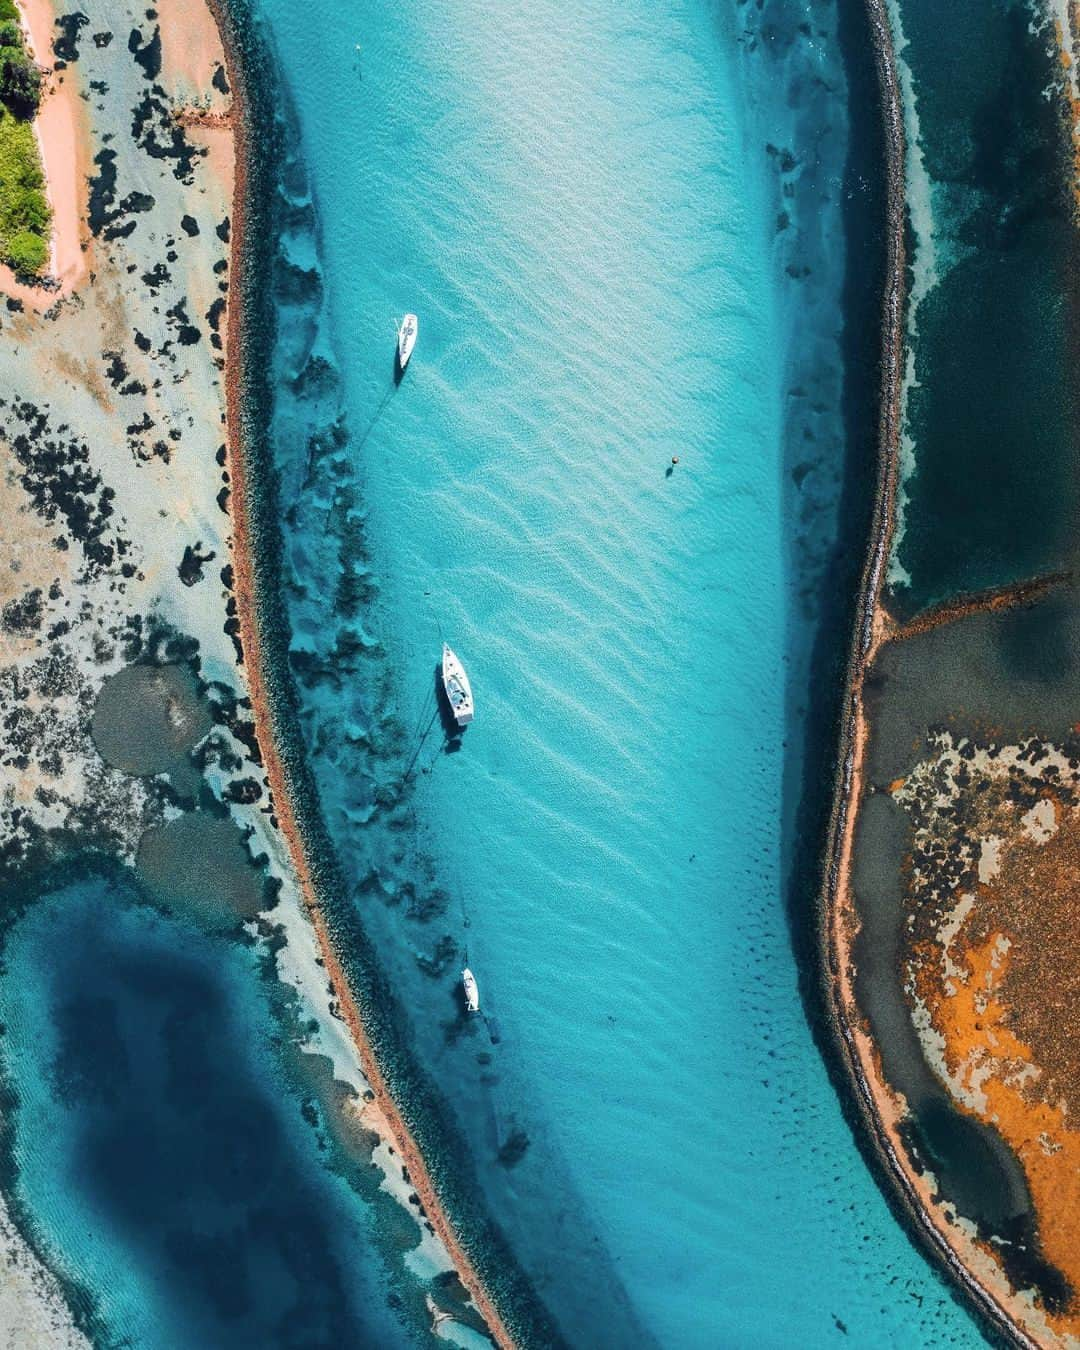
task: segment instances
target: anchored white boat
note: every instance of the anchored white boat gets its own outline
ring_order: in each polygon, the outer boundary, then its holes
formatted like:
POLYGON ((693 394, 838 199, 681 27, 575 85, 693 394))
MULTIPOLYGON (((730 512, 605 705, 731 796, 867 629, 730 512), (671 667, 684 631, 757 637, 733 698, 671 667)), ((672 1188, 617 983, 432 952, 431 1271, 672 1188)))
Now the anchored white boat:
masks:
POLYGON ((441 672, 444 690, 455 718, 459 726, 465 726, 474 719, 474 703, 470 682, 459 659, 445 642, 443 647, 441 672))
POLYGON ((479 1012, 479 994, 476 980, 470 969, 466 966, 462 972, 462 979, 466 1003, 466 1010, 471 1013, 479 1012))
POLYGON ((398 330, 398 360, 401 371, 405 370, 413 350, 418 332, 418 319, 415 314, 409 313, 403 317, 398 330))

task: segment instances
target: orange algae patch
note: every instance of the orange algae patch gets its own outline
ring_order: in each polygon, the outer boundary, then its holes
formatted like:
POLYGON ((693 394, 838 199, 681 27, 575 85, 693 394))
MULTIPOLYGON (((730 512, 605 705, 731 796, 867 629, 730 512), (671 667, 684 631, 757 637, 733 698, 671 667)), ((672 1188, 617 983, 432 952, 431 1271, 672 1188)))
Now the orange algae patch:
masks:
MULTIPOLYGON (((1074 1289, 1080 1290, 1080 1132, 1069 1128, 1065 1103, 1049 1104, 1036 1096, 1041 1072, 1034 1063, 1031 1047, 1017 1037, 1010 1025, 1013 1013, 1002 997, 1002 987, 1008 972, 1013 941, 998 931, 952 959, 952 970, 965 965, 967 977, 951 975, 947 991, 930 988, 936 981, 925 965, 916 979, 919 992, 944 1043, 945 1062, 954 1092, 959 1091, 962 1109, 996 1127, 1022 1163, 1036 1212, 1043 1254, 1068 1280, 1074 1289)), ((1080 1302, 1074 1297, 1070 1310, 1062 1316, 1047 1315, 1049 1323, 1059 1335, 1080 1336, 1080 1302)), ((992 1256, 995 1248, 980 1244, 992 1256)))
MULTIPOLYGON (((906 950, 902 965, 913 1017, 928 1060, 952 1096, 957 1109, 993 1128, 1019 1161, 1029 1192, 1041 1259, 1065 1278, 1068 1302, 1051 1310, 1019 1288, 1018 1320, 1039 1344, 1080 1344, 1080 1046, 1075 1012, 1080 1000, 1080 747, 1073 739, 1060 745, 1033 735, 1011 745, 996 737, 982 741, 941 729, 928 736, 931 753, 914 763, 893 799, 910 816, 912 848, 904 866, 906 950)), ((969 1235, 972 1248, 1001 1262, 1002 1248, 969 1235)))

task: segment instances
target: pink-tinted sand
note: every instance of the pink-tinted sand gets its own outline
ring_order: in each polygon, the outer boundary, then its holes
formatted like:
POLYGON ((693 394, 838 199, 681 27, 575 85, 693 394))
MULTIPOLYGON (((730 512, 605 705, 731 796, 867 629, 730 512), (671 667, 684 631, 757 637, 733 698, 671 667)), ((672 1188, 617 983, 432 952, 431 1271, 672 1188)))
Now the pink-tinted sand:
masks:
POLYGON ((73 292, 85 278, 89 267, 88 238, 85 223, 87 180, 90 159, 88 130, 76 79, 70 68, 60 73, 53 71, 51 42, 56 14, 52 0, 17 0, 33 56, 46 70, 45 93, 35 124, 45 174, 47 191, 53 215, 49 273, 59 284, 59 288, 48 290, 19 283, 8 268, 0 266, 0 289, 38 311, 47 309, 60 298, 73 292))

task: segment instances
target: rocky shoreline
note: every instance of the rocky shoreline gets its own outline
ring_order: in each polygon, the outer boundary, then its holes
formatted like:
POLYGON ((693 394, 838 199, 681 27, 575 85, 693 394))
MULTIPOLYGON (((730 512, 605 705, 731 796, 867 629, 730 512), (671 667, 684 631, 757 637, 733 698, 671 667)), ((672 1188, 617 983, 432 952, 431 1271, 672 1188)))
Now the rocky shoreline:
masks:
POLYGON ((255 130, 243 41, 236 28, 236 6, 228 0, 207 0, 221 31, 234 102, 237 167, 231 245, 233 301, 229 308, 226 372, 227 454, 233 527, 233 584, 239 628, 238 636, 250 687, 255 728, 277 823, 286 840, 340 1014, 346 1023, 373 1096, 363 1115, 397 1150, 427 1220, 448 1251, 463 1284, 496 1344, 508 1350, 527 1343, 487 1284, 468 1249, 465 1237, 451 1218, 427 1162, 388 1082, 333 936, 327 914, 328 891, 339 882, 320 862, 312 824, 299 798, 315 791, 289 748, 295 739, 287 725, 290 700, 274 663, 282 634, 266 632, 274 626, 272 576, 260 563, 278 544, 263 538, 254 503, 253 468, 249 451, 254 425, 249 414, 250 401, 264 396, 250 343, 250 327, 257 322, 247 298, 260 284, 257 264, 250 249, 250 209, 260 188, 251 183, 255 130))
POLYGON ((1009 1294, 1000 1267, 962 1229, 946 1220, 931 1174, 914 1170, 898 1131, 908 1107, 882 1077, 881 1060, 855 996, 853 946, 859 923, 851 887, 854 838, 864 786, 869 729, 864 695, 867 676, 883 643, 894 634, 882 601, 895 527, 899 476, 907 294, 905 134, 900 83, 887 0, 866 0, 874 46, 886 156, 887 206, 887 256, 881 327, 881 376, 877 480, 873 525, 858 599, 857 618, 848 665, 834 789, 819 902, 820 964, 826 1020, 849 1116, 889 1201, 915 1242, 962 1294, 989 1339, 995 1344, 1034 1347, 1041 1343, 1020 1326, 1009 1310, 1009 1294))

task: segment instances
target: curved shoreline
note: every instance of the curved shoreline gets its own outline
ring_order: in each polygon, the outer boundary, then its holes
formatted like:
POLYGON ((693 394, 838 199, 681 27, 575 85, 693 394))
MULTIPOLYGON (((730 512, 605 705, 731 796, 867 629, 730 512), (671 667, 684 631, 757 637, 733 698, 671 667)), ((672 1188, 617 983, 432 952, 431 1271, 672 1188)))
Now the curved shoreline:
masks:
POLYGON ((247 74, 227 0, 206 0, 220 32, 233 99, 236 170, 231 222, 230 279, 226 349, 226 465, 229 476, 232 540, 233 586, 256 735, 279 827, 285 839, 340 1012, 349 1029, 365 1075, 430 1224, 447 1249, 464 1286, 500 1350, 515 1350, 521 1342, 512 1334, 448 1215, 426 1162, 387 1083, 327 924, 317 878, 319 869, 301 829, 281 748, 271 687, 274 682, 261 633, 260 614, 262 600, 254 544, 258 528, 253 516, 248 468, 245 452, 245 387, 250 375, 244 300, 246 288, 262 284, 251 277, 246 245, 254 132, 247 74))
POLYGON ((889 1088, 880 1075, 876 1048, 865 1027, 854 993, 852 940, 859 926, 851 889, 851 862, 865 766, 868 727, 863 695, 866 676, 887 633, 882 594, 895 525, 899 470, 903 364, 906 347, 904 321, 907 298, 905 132, 892 32, 885 0, 865 0, 873 43, 886 155, 886 263, 882 302, 877 483, 870 539, 857 600, 855 629, 847 668, 834 791, 825 848, 823 885, 818 904, 820 972, 826 1019, 848 1098, 888 1198, 900 1212, 913 1239, 952 1281, 990 1335, 1009 1344, 1033 1348, 1038 1344, 1012 1318, 999 1294, 963 1261, 950 1236, 954 1232, 932 1208, 905 1160, 895 1126, 901 1113, 889 1088))

